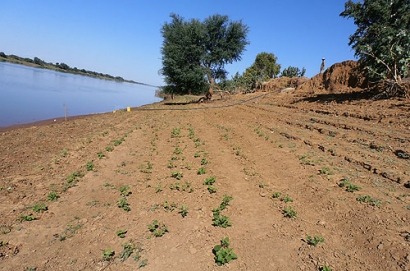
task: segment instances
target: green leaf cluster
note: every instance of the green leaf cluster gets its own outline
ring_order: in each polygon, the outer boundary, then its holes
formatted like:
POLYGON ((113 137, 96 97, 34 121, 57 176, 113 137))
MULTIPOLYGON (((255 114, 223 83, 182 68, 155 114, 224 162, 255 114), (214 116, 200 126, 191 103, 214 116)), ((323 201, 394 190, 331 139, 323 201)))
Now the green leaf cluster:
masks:
POLYGON ((223 265, 229 262, 238 258, 236 254, 234 253, 233 249, 229 247, 230 243, 229 244, 229 239, 230 238, 226 237, 220 241, 220 245, 216 245, 213 249, 212 253, 215 255, 214 259, 218 266, 223 265))
POLYGON ((241 59, 241 55, 248 43, 246 37, 248 30, 247 26, 239 21, 229 21, 228 16, 218 15, 213 15, 207 18, 203 21, 196 19, 186 20, 182 17, 175 14, 171 14, 171 22, 166 23, 162 26, 161 33, 163 37, 163 44, 161 49, 162 57, 162 68, 161 72, 165 77, 165 81, 168 85, 164 88, 164 92, 184 94, 200 93, 206 90, 209 85, 213 86, 216 80, 222 79, 226 77, 225 64, 229 64, 241 59))

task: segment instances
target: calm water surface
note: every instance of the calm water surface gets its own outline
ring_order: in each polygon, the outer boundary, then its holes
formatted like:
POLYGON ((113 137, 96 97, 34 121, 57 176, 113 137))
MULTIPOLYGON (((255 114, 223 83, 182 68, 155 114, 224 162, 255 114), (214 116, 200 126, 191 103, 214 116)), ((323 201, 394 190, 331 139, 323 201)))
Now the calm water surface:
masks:
POLYGON ((26 123, 48 119, 69 116, 107 112, 128 107, 133 107, 160 101, 155 95, 155 88, 136 84, 122 83, 106 80, 97 79, 89 77, 52 71, 44 69, 33 68, 22 65, 0 62, 0 127, 26 123))

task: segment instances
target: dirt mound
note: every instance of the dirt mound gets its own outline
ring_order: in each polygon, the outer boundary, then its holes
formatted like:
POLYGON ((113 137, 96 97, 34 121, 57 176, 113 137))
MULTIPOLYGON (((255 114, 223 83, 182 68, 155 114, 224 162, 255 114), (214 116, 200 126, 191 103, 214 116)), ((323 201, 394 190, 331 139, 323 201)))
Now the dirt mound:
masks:
POLYGON ((271 79, 268 81, 263 83, 262 86, 262 90, 267 91, 273 91, 291 87, 292 88, 296 88, 301 85, 305 82, 309 80, 308 78, 304 77, 295 77, 291 78, 287 77, 280 77, 278 78, 271 79))
POLYGON ((362 89, 367 87, 367 81, 362 71, 359 70, 359 67, 356 61, 349 60, 337 63, 328 68, 323 74, 318 74, 296 88, 299 90, 306 91, 314 93, 318 93, 328 91, 333 93, 350 91, 353 89, 362 89))

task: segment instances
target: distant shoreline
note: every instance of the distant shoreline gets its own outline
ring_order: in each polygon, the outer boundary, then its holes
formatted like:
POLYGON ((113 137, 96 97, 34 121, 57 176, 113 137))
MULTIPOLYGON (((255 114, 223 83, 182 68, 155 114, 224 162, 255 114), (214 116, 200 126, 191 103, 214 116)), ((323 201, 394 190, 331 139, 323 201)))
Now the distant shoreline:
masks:
POLYGON ((119 82, 123 82, 141 85, 145 86, 152 87, 160 88, 160 86, 156 86, 148 84, 125 79, 119 76, 114 76, 107 74, 100 73, 83 69, 79 69, 75 67, 73 68, 69 67, 66 63, 58 63, 54 64, 52 63, 48 63, 36 57, 33 59, 28 58, 24 58, 14 55, 7 55, 1 52, 0 53, 0 62, 5 62, 9 63, 22 65, 35 68, 52 70, 54 71, 73 74, 81 75, 86 76, 93 78, 109 80, 119 82))

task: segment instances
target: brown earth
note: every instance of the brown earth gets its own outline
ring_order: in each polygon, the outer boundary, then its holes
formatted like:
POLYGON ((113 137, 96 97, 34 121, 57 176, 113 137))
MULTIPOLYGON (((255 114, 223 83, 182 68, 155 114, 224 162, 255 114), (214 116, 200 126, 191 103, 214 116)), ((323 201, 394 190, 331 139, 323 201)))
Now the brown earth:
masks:
POLYGON ((312 95, 297 91, 292 93, 269 92, 230 96, 205 104, 172 105, 156 104, 125 112, 97 115, 43 125, 38 125, 0 131, 0 270, 136 270, 140 267, 144 270, 320 270, 324 265, 336 270, 410 270, 410 112, 410 101, 397 99, 369 101, 363 92, 312 95), (225 237, 230 237, 230 246, 239 258, 223 266, 216 265, 212 249, 225 237), (224 195, 233 196, 230 204, 220 213, 231 220, 231 226, 225 228, 213 226, 213 210, 221 204, 224 195), (147 227, 154 219, 164 223, 169 231, 161 237, 154 237, 147 227), (360 187, 358 191, 349 192, 339 184, 343 178, 360 187), (203 180, 215 176, 216 193, 209 192, 203 180), (308 244, 307 235, 324 237, 324 241, 316 246, 308 244), (292 219, 284 216, 284 208, 292 207, 297 213, 292 219), (109 249, 116 251, 112 259, 103 260, 103 251, 109 249), (128 259, 124 247, 126 243, 134 245, 128 251, 133 253, 128 259), (32 207, 42 207, 37 203, 44 203, 48 210, 37 212, 32 207), (186 217, 182 217, 180 210, 183 205, 189 209, 186 217), (118 203, 123 197, 129 204, 129 212, 125 203, 119 208, 118 203), (126 230, 125 239, 116 235, 119 229, 126 230), (52 202, 50 192, 56 192, 59 198, 52 202), (204 168, 205 174, 198 174, 199 168, 204 168))

